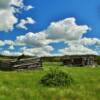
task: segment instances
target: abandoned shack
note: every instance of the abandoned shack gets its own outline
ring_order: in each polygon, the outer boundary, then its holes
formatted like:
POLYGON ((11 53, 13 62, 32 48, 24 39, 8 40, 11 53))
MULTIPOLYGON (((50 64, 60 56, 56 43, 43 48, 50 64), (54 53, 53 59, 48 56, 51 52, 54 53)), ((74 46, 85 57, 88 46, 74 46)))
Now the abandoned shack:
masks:
POLYGON ((64 58, 62 59, 63 65, 74 66, 95 66, 96 64, 96 60, 95 62, 96 56, 94 55, 67 55, 62 57, 64 58))
POLYGON ((16 59, 12 60, 11 59, 9 60, 4 59, 6 60, 0 60, 0 70, 11 70, 9 71, 18 70, 26 70, 24 69, 29 70, 27 69, 31 70, 29 69, 35 69, 42 68, 42 62, 41 58, 35 58, 29 57, 31 58, 26 58, 18 57, 18 59, 14 60, 16 59))

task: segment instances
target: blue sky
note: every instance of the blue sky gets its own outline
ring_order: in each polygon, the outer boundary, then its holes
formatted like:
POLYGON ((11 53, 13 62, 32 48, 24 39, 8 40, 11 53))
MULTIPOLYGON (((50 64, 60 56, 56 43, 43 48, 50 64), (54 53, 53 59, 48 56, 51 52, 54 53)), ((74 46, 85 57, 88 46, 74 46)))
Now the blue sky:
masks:
MULTIPOLYGON (((23 51, 20 50, 23 48, 24 48, 24 50, 29 52, 30 48, 31 50, 31 52, 36 55, 36 54, 39 53, 32 49, 39 49, 45 51, 43 46, 37 46, 38 44, 34 46, 27 42, 25 46, 21 45, 9 44, 5 43, 5 40, 9 40, 15 42, 17 37, 21 37, 19 36, 23 35, 25 39, 25 36, 30 32, 36 34, 40 32, 44 32, 46 35, 49 32, 45 32, 43 31, 47 30, 51 30, 51 28, 48 28, 52 26, 51 23, 54 22, 56 26, 57 25, 60 24, 56 22, 63 21, 65 20, 63 19, 73 18, 75 19, 75 23, 78 27, 78 25, 84 26, 82 25, 87 25, 89 29, 85 29, 86 32, 82 32, 81 34, 82 34, 81 38, 74 39, 69 41, 69 39, 63 39, 64 41, 61 40, 56 37, 56 41, 55 43, 54 39, 50 38, 49 39, 53 40, 44 46, 48 47, 52 49, 51 51, 45 50, 49 52, 46 54, 61 54, 63 51, 64 53, 62 54, 67 54, 71 50, 76 53, 73 54, 78 54, 79 51, 77 45, 78 45, 82 48, 83 48, 81 52, 89 52, 94 53, 98 53, 99 55, 100 43, 100 0, 22 0, 24 1, 18 0, 12 0, 13 1, 13 5, 18 7, 17 11, 18 10, 22 11, 20 13, 15 11, 16 12, 12 11, 13 15, 17 20, 13 25, 13 29, 5 31, 5 30, 0 28, 1 29, 0 34, 0 40, 6 45, 1 45, 1 54, 15 54, 23 51), (26 29, 18 26, 21 21, 22 20, 26 21, 27 18, 31 18, 31 21, 36 21, 34 22, 26 22, 24 26, 28 28, 26 29), (17 5, 18 1, 19 2, 23 3, 24 7, 21 8, 22 5, 17 5), (31 6, 29 10, 25 10, 29 5, 31 6), (12 47, 12 49, 9 49, 9 47, 12 47), (80 44, 79 41, 82 41, 80 44), (77 50, 72 50, 74 49, 76 49, 77 50), (91 27, 91 31, 90 29, 91 27)), ((2 8, 0 11, 7 8, 2 8)), ((1 21, 2 19, 2 14, 0 14, 1 16, 1 21)), ((45 52, 38 52, 43 54, 45 52)), ((11 2, 11 0, 9 0, 7 1, 11 2)), ((35 37, 33 38, 33 42, 35 37)), ((6 18, 6 19, 10 20, 7 18, 6 18)), ((0 22, 3 23, 3 22, 4 21, 0 22)), ((50 31, 50 32, 54 33, 51 31, 50 31)), ((74 33, 73 33, 74 35, 76 34, 74 33)), ((47 39, 48 41, 48 36, 47 39)))

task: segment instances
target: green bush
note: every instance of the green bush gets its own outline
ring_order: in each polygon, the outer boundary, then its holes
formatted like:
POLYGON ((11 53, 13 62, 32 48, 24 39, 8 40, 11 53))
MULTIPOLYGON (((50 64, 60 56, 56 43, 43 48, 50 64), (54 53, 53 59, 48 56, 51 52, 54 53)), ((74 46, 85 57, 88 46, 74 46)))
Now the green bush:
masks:
POLYGON ((72 77, 67 73, 63 72, 62 70, 56 69, 51 69, 43 78, 42 76, 41 83, 42 84, 45 86, 68 86, 66 87, 70 86, 73 81, 72 77))

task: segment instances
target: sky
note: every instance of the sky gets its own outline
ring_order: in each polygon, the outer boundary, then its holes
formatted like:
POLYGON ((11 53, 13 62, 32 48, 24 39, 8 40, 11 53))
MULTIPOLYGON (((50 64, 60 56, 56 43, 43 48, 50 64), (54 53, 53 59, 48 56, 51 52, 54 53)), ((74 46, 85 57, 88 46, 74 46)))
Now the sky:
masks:
POLYGON ((11 55, 16 56, 24 54, 26 55, 35 56, 47 56, 68 55, 83 55, 87 54, 100 55, 100 4, 100 0, 0 0, 0 54, 9 56, 11 55))

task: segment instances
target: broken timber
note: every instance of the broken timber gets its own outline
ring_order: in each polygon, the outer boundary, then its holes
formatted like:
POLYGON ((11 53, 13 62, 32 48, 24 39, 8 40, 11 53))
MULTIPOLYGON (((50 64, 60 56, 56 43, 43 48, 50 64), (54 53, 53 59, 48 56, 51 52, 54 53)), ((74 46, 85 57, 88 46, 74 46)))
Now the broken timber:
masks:
POLYGON ((10 60, 1 60, 0 63, 0 70, 25 70, 26 68, 26 70, 30 69, 28 70, 33 69, 43 68, 42 67, 42 59, 40 58, 23 58, 25 59, 15 60, 16 61, 10 60))

